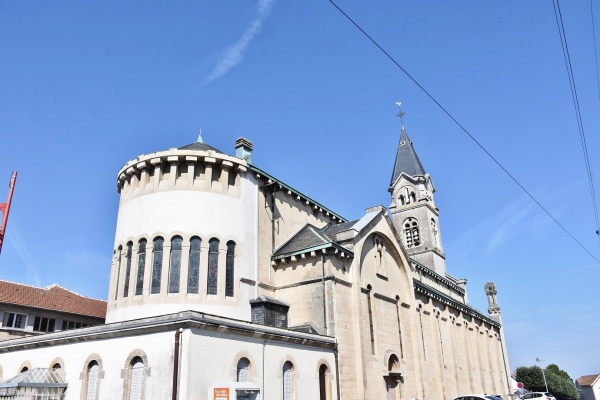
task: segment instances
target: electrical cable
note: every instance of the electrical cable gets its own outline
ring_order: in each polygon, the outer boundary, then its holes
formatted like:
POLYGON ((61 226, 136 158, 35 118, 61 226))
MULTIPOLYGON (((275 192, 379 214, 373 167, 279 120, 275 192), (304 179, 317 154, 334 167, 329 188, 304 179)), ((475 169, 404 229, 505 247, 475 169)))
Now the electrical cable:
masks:
POLYGON ((364 35, 393 63, 420 89, 472 140, 488 157, 492 159, 495 164, 510 177, 512 181, 516 184, 573 240, 599 264, 600 260, 595 256, 560 223, 534 196, 507 170, 481 143, 447 110, 406 70, 385 50, 364 30, 347 14, 332 0, 327 0, 343 15, 364 35))
POLYGON ((596 70, 597 86, 599 101, 600 99, 600 76, 598 60, 598 56, 596 38, 595 25, 593 5, 593 0, 590 0, 590 11, 592 27, 592 33, 594 49, 595 61, 596 70))
MULTIPOLYGON (((559 34, 570 86, 579 132, 587 174, 596 226, 596 233, 599 234, 600 230, 600 221, 598 215, 598 211, 591 167, 590 164, 586 138, 579 103, 571 60, 562 17, 562 13, 560 7, 559 0, 553 0, 553 6, 559 34)), ((600 235, 597 237, 600 239, 600 235)))
MULTIPOLYGON (((592 32, 594 51, 596 71, 597 84, 598 96, 600 102, 600 74, 599 69, 598 56, 595 25, 594 14, 593 4, 593 0, 590 0, 590 11, 592 28, 592 32)), ((598 234, 600 240, 600 230, 596 230, 596 234, 598 234)))

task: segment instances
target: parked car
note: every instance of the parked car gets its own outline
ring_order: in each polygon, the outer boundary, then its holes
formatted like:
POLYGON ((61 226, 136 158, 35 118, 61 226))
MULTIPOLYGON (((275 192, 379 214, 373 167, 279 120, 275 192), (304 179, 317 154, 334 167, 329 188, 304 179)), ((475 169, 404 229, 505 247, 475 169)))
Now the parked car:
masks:
MULTIPOLYGON (((493 395, 479 394, 466 394, 468 395, 463 395, 456 398, 453 400, 503 400, 501 397, 493 395)), ((544 399, 539 399, 542 400, 544 399)))
POLYGON ((524 395, 519 399, 522 400, 556 400, 556 399, 551 393, 547 392, 531 392, 524 395))

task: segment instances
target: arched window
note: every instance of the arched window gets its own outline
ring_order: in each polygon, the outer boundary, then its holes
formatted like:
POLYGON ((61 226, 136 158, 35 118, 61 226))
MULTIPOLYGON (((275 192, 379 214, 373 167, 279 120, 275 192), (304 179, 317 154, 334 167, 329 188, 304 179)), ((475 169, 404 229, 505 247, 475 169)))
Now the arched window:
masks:
POLYGON ((171 241, 170 261, 169 280, 169 286, 168 293, 179 293, 180 283, 181 256, 182 252, 182 238, 179 236, 174 236, 171 241))
POLYGON ((398 356, 394 354, 391 354, 388 361, 388 371, 393 372, 400 372, 400 364, 398 356))
POLYGON ((405 244, 407 248, 415 247, 420 245, 420 239, 418 223, 416 219, 411 217, 405 220, 403 230, 404 230, 405 244))
POLYGON ((128 296, 129 284, 130 280, 132 252, 133 243, 131 241, 127 243, 126 252, 126 266, 125 277, 124 286, 123 297, 127 297, 128 296))
POLYGON ((283 377, 282 375, 283 383, 283 400, 293 400, 293 364, 287 360, 283 367, 283 377))
POLYGON ((207 294, 217 294, 218 274, 219 241, 218 239, 212 238, 209 242, 208 268, 207 285, 207 294))
POLYGON ((190 244, 190 248, 188 270, 188 280, 187 289, 188 293, 198 293, 199 289, 199 268, 200 262, 201 240, 199 237, 195 236, 191 238, 190 244))
POLYGON ((246 358, 242 358, 238 361, 237 368, 237 382, 247 382, 249 377, 249 373, 250 363, 248 359, 246 358))
POLYGON ((330 373, 328 367, 324 364, 322 364, 319 369, 319 382, 320 400, 331 400, 331 388, 330 373))
POLYGON ((98 382, 99 366, 97 361, 92 361, 88 364, 87 371, 87 381, 86 400, 97 400, 98 388, 98 382))
POLYGON ((415 189, 411 186, 405 186, 401 188, 399 198, 401 205, 407 205, 411 203, 415 203, 416 201, 416 194, 415 189))
POLYGON ((163 252, 163 245, 164 239, 161 237, 156 237, 153 242, 153 257, 152 272, 151 293, 153 294, 160 293, 163 252))
POLYGON ((234 241, 228 241, 227 244, 226 262, 225 295, 230 297, 234 297, 234 267, 235 245, 236 245, 234 241))
POLYGON ((79 374, 81 384, 80 399, 89 400, 98 400, 101 383, 104 377, 104 374, 101 357, 95 353, 89 356, 83 363, 82 370, 79 374))
POLYGON ((143 295, 143 285, 145 269, 146 249, 147 239, 141 239, 138 243, 138 262, 137 277, 136 284, 135 295, 143 295))
POLYGON ((130 367, 130 387, 129 400, 143 400, 144 363, 141 357, 134 357, 131 362, 130 367))
POLYGON ((115 299, 116 301, 118 297, 119 283, 121 266, 122 256, 122 246, 119 246, 117 250, 118 254, 117 263, 117 269, 116 284, 115 295, 115 299))

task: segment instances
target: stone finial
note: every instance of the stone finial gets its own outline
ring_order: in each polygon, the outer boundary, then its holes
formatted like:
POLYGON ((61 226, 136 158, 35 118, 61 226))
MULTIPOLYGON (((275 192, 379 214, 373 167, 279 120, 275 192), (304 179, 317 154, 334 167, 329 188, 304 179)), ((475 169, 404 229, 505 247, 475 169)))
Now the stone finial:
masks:
POLYGON ((485 291, 488 299, 488 311, 492 317, 500 314, 500 307, 498 306, 497 299, 496 294, 497 296, 497 291, 494 282, 486 282, 484 286, 485 291))
POLYGON ((252 162, 251 157, 253 148, 253 144, 247 139, 243 137, 240 137, 236 140, 234 148, 236 149, 236 157, 243 159, 250 163, 252 162))

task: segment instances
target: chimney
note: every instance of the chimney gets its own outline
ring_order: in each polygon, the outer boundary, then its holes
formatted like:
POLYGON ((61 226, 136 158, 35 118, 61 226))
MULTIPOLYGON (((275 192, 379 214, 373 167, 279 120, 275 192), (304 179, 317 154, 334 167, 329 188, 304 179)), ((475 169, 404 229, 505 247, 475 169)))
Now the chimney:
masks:
POLYGON ((251 142, 247 139, 243 137, 239 137, 236 141, 234 146, 236 150, 236 157, 246 160, 250 165, 252 162, 252 156, 251 158, 253 146, 251 142))

